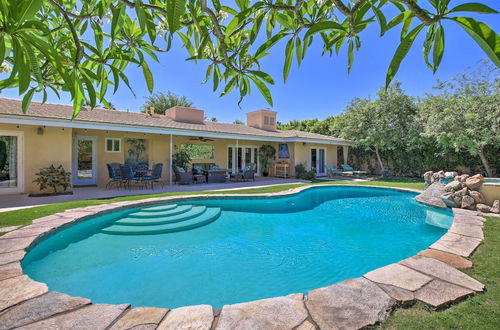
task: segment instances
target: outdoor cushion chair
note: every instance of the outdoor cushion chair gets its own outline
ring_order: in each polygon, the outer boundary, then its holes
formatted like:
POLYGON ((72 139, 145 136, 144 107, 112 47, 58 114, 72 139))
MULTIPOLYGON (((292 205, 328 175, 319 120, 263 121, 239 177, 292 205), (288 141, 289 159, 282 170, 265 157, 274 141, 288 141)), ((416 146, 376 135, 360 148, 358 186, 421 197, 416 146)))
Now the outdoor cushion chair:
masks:
POLYGON ((151 184, 151 189, 154 189, 154 183, 160 183, 163 189, 163 182, 161 181, 161 177, 162 173, 163 163, 158 163, 153 166, 152 174, 149 176, 144 176, 142 179, 145 185, 149 183, 151 184))
POLYGON ((232 174, 230 176, 230 180, 234 179, 236 181, 243 180, 241 181, 246 181, 251 180, 255 181, 256 168, 256 164, 248 164, 241 172, 232 174))
POLYGON ((326 167, 328 176, 331 177, 335 176, 336 175, 342 176, 343 175, 352 175, 355 173, 351 171, 344 171, 337 169, 332 166, 327 165, 326 167))
POLYGON ((123 181, 121 176, 117 174, 116 168, 111 165, 113 164, 106 164, 108 172, 109 178, 109 180, 107 184, 106 185, 106 189, 111 187, 114 184, 118 185, 117 186, 118 189, 123 181))
POLYGON ((122 180, 124 180, 124 184, 130 189, 131 187, 131 183, 140 184, 142 184, 142 180, 140 177, 136 177, 133 170, 131 166, 127 165, 121 165, 120 168, 121 172, 122 180))
POLYGON ((342 168, 346 171, 348 171, 352 172, 357 175, 360 174, 367 174, 367 171, 361 171, 355 170, 350 166, 347 164, 341 164, 342 168))
POLYGON ((187 171, 174 165, 172 168, 175 175, 175 182, 179 184, 190 184, 194 183, 194 179, 193 172, 191 171, 187 171))

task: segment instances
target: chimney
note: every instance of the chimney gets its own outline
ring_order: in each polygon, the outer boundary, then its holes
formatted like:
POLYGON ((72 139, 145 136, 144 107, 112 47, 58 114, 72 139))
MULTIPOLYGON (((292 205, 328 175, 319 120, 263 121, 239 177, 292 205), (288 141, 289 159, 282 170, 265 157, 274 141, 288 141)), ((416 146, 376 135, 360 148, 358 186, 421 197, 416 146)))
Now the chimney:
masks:
POLYGON ((247 126, 261 129, 271 131, 276 131, 276 112, 269 110, 255 110, 257 111, 247 112, 247 126))
POLYGON ((167 109, 165 113, 165 116, 173 120, 181 122, 204 124, 204 110, 180 106, 174 106, 174 107, 167 109))

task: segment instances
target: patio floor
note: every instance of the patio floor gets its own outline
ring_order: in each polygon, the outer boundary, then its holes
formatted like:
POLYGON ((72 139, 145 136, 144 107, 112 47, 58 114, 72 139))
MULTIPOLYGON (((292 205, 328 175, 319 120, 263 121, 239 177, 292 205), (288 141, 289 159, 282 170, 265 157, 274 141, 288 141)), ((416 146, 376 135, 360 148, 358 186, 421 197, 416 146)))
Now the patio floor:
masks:
POLYGON ((253 188, 280 184, 303 183, 308 181, 290 178, 286 179, 271 177, 257 177, 255 181, 243 182, 232 182, 204 184, 178 185, 166 185, 162 188, 159 186, 155 186, 154 190, 150 189, 133 189, 129 190, 125 189, 107 189, 100 187, 74 187, 72 195, 65 195, 41 197, 30 197, 26 194, 4 195, 0 195, 0 212, 2 212, 54 203, 78 200, 109 198, 123 196, 159 193, 195 191, 222 190, 227 190, 247 188, 253 188))

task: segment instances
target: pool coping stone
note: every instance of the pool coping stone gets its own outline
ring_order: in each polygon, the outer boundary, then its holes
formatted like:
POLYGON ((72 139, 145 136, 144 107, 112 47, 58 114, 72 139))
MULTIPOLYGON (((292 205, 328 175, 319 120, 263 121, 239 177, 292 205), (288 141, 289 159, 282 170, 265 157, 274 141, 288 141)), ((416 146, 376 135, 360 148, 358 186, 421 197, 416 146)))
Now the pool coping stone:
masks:
MULTIPOLYGON (((147 328, 169 329, 173 327, 204 329, 227 329, 255 327, 266 329, 324 329, 333 328, 356 329, 377 324, 385 320, 395 308, 418 300, 435 308, 441 308, 475 293, 484 291, 484 285, 458 270, 471 267, 472 263, 467 259, 477 248, 484 238, 482 226, 485 219, 476 211, 452 208, 454 219, 449 231, 427 249, 412 257, 371 271, 358 278, 350 279, 324 287, 309 291, 307 295, 295 294, 224 306, 221 310, 215 310, 209 305, 186 306, 170 310, 156 307, 135 307, 131 309, 129 305, 93 304, 88 298, 74 297, 48 290, 46 284, 34 281, 17 269, 25 254, 41 241, 68 227, 99 215, 161 203, 194 200, 244 198, 275 198, 297 194, 310 188, 332 186, 339 187, 361 187, 357 185, 324 185, 318 186, 302 186, 282 192, 259 194, 204 194, 158 197, 71 209, 34 220, 31 225, 18 228, 0 237, 0 320, 7 315, 14 315, 11 323, 28 316, 13 312, 44 298, 49 306, 52 300, 50 295, 54 295, 53 304, 66 300, 59 295, 75 299, 75 306, 69 303, 67 308, 39 320, 32 317, 33 323, 23 324, 23 328, 36 328, 42 326, 57 326, 62 329, 81 328, 91 324, 97 329, 122 329, 124 324, 147 328), (98 319, 89 321, 89 317, 98 319)), ((361 186, 365 188, 386 189, 416 193, 422 192, 416 189, 379 186, 361 186)))

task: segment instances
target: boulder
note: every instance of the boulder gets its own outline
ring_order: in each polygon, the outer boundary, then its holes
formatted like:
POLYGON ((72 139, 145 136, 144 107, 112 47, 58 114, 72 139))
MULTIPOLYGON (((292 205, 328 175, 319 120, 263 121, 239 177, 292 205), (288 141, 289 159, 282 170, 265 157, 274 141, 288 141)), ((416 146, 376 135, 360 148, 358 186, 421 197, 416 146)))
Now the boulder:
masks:
POLYGON ((453 198, 453 192, 448 192, 440 196, 441 200, 449 207, 451 208, 455 208, 459 206, 455 203, 455 202, 453 198))
POLYGON ((438 174, 440 178, 444 178, 445 176, 445 172, 442 170, 436 173, 438 174))
POLYGON ((462 199, 461 208, 468 209, 474 209, 475 207, 475 202, 474 200, 471 196, 467 195, 466 195, 462 197, 462 199))
POLYGON ((439 173, 433 173, 432 177, 431 178, 431 182, 439 182, 440 178, 440 177, 439 173))
POLYGON ((433 173, 432 171, 427 171, 429 172, 425 172, 423 175, 424 180, 427 181, 431 181, 433 173))
POLYGON ((479 174, 477 175, 476 175, 467 179, 466 178, 465 184, 469 189, 474 190, 479 190, 479 189, 484 182, 484 178, 479 174))
POLYGON ((476 205, 476 209, 481 212, 486 213, 490 213, 491 211, 491 207, 485 204, 482 204, 480 203, 476 205))
POLYGON ((486 201, 484 197, 481 193, 477 191, 471 191, 473 190, 469 191, 469 195, 473 198, 476 204, 484 204, 486 201))
POLYGON ((455 178, 458 174, 457 172, 453 171, 449 172, 445 172, 444 176, 445 176, 446 179, 451 179, 455 178))
POLYGON ((441 200, 440 196, 445 193, 444 188, 445 185, 439 182, 434 182, 424 191, 419 195, 415 197, 415 200, 426 205, 434 206, 440 208, 447 208, 447 205, 441 200))
POLYGON ((449 192, 453 192, 459 190, 463 188, 463 184, 461 182, 457 181, 453 181, 449 183, 444 187, 445 192, 446 191, 449 192))
POLYGON ((461 206, 462 201, 462 197, 464 197, 460 194, 456 193, 453 195, 453 199, 455 203, 459 206, 461 206))
POLYGON ((495 200, 492 205, 490 212, 492 213, 496 213, 499 214, 500 212, 500 200, 495 200))
POLYGON ((467 187, 463 187, 465 188, 459 190, 454 194, 457 195, 463 196, 468 195, 468 189, 467 187))

